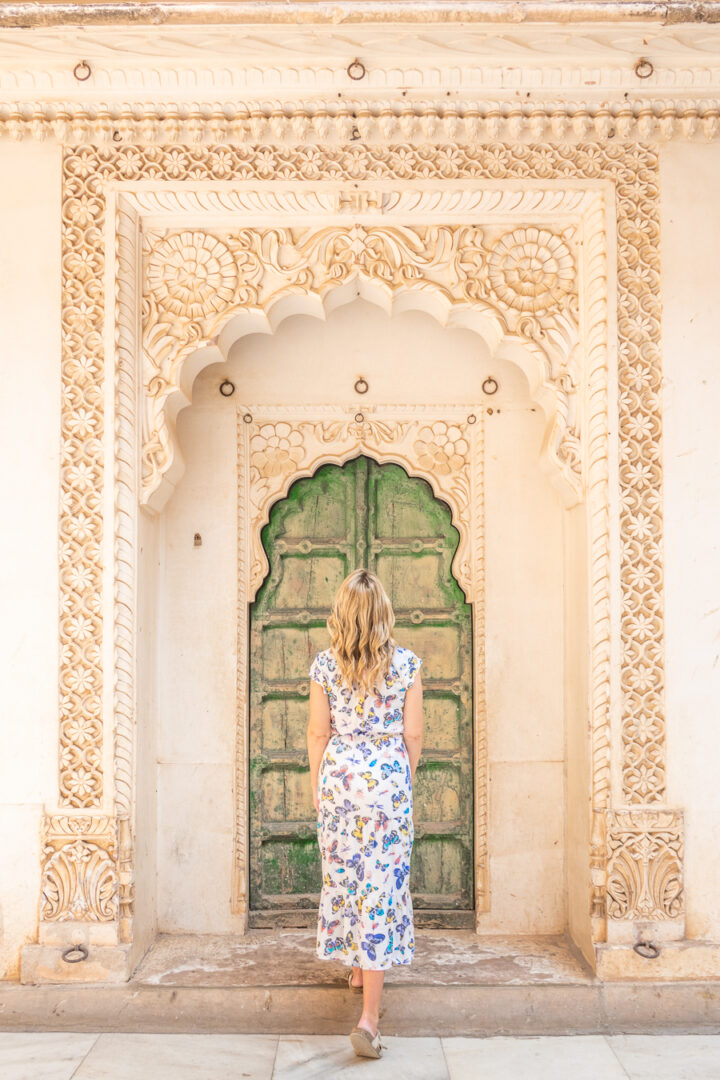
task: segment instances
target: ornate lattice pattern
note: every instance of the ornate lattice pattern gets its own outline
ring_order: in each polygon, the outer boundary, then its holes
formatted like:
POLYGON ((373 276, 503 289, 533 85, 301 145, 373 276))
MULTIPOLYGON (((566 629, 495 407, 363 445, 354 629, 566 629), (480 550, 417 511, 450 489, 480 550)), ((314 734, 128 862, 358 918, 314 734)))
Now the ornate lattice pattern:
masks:
MULTIPOLYGON (((333 180, 488 178, 545 179, 576 177, 611 180, 615 184, 618 231, 619 350, 619 417, 622 568, 623 796, 630 803, 661 801, 665 790, 663 688, 662 509, 661 417, 660 409, 658 164, 655 150, 638 144, 498 145, 470 148, 459 146, 319 147, 286 148, 238 146, 88 146, 67 150, 64 161, 63 254, 63 426, 61 540, 61 739, 60 794, 63 804, 80 807, 98 806, 102 795, 101 650, 102 433, 102 302, 104 187, 107 180, 127 181, 148 179, 333 180)), ((606 743, 608 733, 597 731, 594 739, 606 743)))

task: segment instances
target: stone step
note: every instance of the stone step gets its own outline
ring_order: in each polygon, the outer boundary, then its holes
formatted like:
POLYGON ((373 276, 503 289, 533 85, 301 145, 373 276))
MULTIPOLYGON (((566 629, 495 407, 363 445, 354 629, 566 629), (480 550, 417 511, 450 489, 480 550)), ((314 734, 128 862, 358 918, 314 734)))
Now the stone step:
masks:
MULTIPOLYGON (((159 935, 128 982, 120 984, 26 985, 0 983, 0 1029, 19 1030, 345 1034, 357 1020, 361 1000, 346 985, 347 968, 338 962, 323 962, 314 956, 314 936, 306 930, 252 931, 241 937, 205 935, 159 935)), ((609 983, 598 980, 564 937, 483 938, 470 931, 419 930, 413 964, 387 972, 380 1027, 388 1035, 544 1035, 666 1031, 693 1033, 720 1030, 720 981, 667 983, 630 981, 609 983)))

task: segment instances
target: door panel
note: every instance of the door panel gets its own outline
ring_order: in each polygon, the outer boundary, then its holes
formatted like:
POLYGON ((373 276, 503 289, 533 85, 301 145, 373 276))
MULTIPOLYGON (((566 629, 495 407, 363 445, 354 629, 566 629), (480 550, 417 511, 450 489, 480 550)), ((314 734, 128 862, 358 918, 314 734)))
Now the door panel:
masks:
POLYGON ((251 609, 250 748, 251 925, 314 925, 319 899, 321 868, 308 774, 306 740, 309 665, 316 652, 328 646, 325 623, 336 588, 351 569, 364 565, 378 573, 394 603, 397 640, 424 658, 425 730, 423 757, 415 778, 415 841, 410 882, 418 925, 471 925, 473 896, 472 819, 472 613, 450 571, 458 539, 448 508, 436 499, 426 481, 408 476, 401 467, 360 457, 342 467, 330 465, 293 485, 287 497, 275 506, 262 536, 271 569, 251 609))

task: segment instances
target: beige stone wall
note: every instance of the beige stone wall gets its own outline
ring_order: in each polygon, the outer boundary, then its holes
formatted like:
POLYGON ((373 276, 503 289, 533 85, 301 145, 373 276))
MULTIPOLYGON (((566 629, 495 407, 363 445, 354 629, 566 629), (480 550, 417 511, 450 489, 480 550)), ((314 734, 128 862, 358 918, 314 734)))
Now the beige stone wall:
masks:
MULTIPOLYGON (((719 488, 717 334, 720 212, 716 196, 720 143, 684 141, 717 136, 717 115, 706 101, 700 122, 687 101, 662 114, 634 103, 610 112, 593 102, 577 111, 574 126, 548 106, 532 117, 427 116, 419 111, 398 121, 390 109, 359 122, 370 139, 525 139, 605 138, 613 124, 629 138, 681 137, 660 147, 663 332, 665 621, 667 806, 685 811, 686 937, 720 942, 720 862, 716 856, 720 809, 716 771, 720 664, 718 660, 717 515, 719 488)), ((587 722, 593 685, 583 631, 590 632, 583 509, 563 510, 540 462, 540 426, 524 409, 528 397, 519 372, 508 364, 501 378, 521 408, 487 425, 487 679, 491 909, 480 918, 481 929, 555 931, 567 926, 590 958, 587 794, 592 781, 587 722), (532 545, 515 526, 520 515, 534 524, 532 545), (574 551, 562 578, 561 552, 574 551)), ((139 955, 159 929, 230 930, 240 926, 230 911, 235 701, 235 420, 217 394, 217 368, 210 368, 195 383, 192 408, 180 413, 177 436, 188 466, 162 515, 138 519, 137 691, 135 901, 134 951, 139 955)), ((42 808, 58 807, 58 481, 60 461, 60 149, 54 136, 68 137, 70 124, 47 113, 21 121, 3 104, 0 120, 22 142, 0 141, 1 328, 0 475, 4 514, 0 542, 0 589, 5 617, 0 666, 0 977, 17 978, 21 945, 37 940, 42 808)), ((418 311, 389 319, 376 308, 349 304, 320 322, 303 317, 283 323, 273 336, 251 336, 235 346, 226 366, 248 402, 344 401, 347 383, 362 371, 381 402, 478 402, 473 372, 488 359, 480 336, 444 329, 418 311)), ((611 806, 622 806, 619 620, 621 591, 613 578, 613 755, 611 806)), ((293 141, 303 119, 259 116, 212 121, 226 136, 293 141)), ((103 585, 106 605, 113 594, 113 491, 108 483, 104 494, 103 585)), ((104 716, 114 715, 113 636, 108 620, 102 646, 104 716)), ((113 807, 113 732, 103 738, 103 814, 113 807)), ((314 114, 312 131, 357 138, 344 115, 332 121, 314 114)), ((176 123, 169 118, 165 140, 196 138, 198 118, 176 123)), ((117 123, 119 138, 144 137, 150 129, 127 119, 117 123)), ((59 63, 51 77, 67 92, 68 71, 59 63)), ((658 86, 670 86, 670 66, 657 72, 658 86)), ((619 534, 613 532, 610 551, 619 565, 619 534)), ((113 388, 108 381, 105 401, 110 422, 113 388)), ((373 85, 387 91, 378 66, 373 85)), ((108 266, 106 283, 112 295, 114 267, 108 266)), ((104 120, 95 131, 111 138, 104 120)), ((680 51, 694 56, 689 38, 680 51)))
POLYGON ((40 819, 43 802, 54 799, 57 785, 57 541, 60 375, 60 149, 54 143, 18 146, 3 141, 0 145, 0 172, 3 194, 0 203, 0 362, 2 377, 0 400, 2 523, 0 527, 0 600, 2 623, 0 658, 0 901, 0 976, 18 978, 20 946, 36 937, 39 888, 40 819))
POLYGON ((686 807, 687 936, 720 939, 720 859, 717 852, 720 833, 720 786, 718 782, 720 675, 720 440, 717 433, 720 404, 720 348, 718 342, 718 312, 720 308, 720 205, 717 194, 720 171, 720 146, 667 146, 661 153, 663 293, 666 603, 667 626, 668 802, 686 807))

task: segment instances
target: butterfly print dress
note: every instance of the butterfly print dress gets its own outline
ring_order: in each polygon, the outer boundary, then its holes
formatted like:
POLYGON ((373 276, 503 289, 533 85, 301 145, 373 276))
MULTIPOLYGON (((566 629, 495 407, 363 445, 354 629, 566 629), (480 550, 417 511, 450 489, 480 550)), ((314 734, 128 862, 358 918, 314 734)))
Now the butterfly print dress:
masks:
POLYGON ((414 681, 422 662, 411 650, 398 647, 387 675, 375 693, 359 693, 343 683, 330 649, 317 654, 309 674, 328 694, 331 716, 331 735, 320 764, 318 782, 319 805, 317 826, 322 862, 322 885, 317 928, 317 953, 320 958, 341 960, 343 964, 378 970, 411 963, 414 952, 414 924, 409 882, 410 860, 414 836, 411 770, 402 732, 405 693, 414 681))

